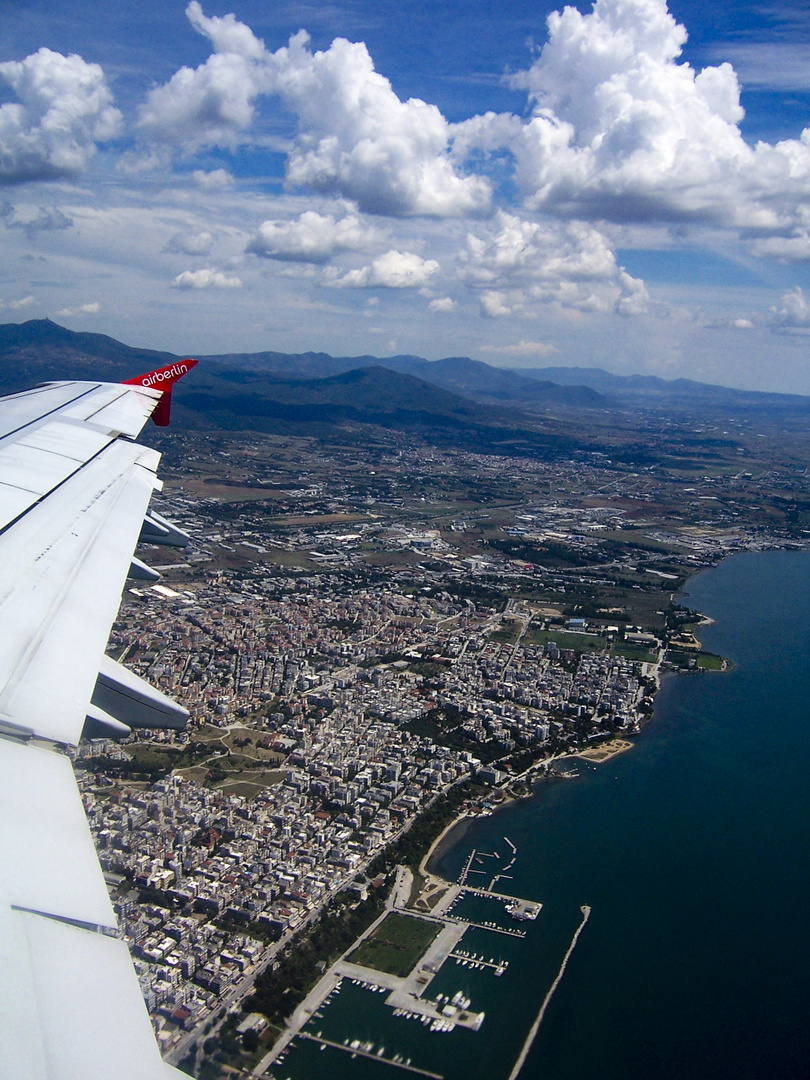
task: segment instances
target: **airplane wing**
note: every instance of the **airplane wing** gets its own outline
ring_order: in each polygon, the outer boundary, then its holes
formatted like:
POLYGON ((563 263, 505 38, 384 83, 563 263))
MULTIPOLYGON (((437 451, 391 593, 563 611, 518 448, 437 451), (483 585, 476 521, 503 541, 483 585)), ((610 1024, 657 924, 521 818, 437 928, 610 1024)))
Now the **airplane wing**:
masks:
POLYGON ((168 422, 170 386, 197 362, 188 360, 142 376, 128 384, 77 382, 54 383, 0 400, 0 1076, 15 1080, 154 1080, 183 1075, 162 1062, 127 949, 120 936, 66 749, 77 744, 87 723, 119 734, 135 726, 182 726, 189 714, 168 698, 103 655, 127 576, 157 576, 133 556, 139 538, 182 546, 189 538, 148 509, 151 493, 161 485, 155 476, 160 454, 133 441, 151 414, 159 424, 168 422))

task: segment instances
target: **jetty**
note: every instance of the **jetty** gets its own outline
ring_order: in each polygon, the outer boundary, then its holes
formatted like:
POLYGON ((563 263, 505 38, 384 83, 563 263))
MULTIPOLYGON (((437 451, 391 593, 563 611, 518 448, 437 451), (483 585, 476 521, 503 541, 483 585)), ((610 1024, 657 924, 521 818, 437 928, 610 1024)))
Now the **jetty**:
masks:
POLYGON ((523 1066, 540 1027, 549 1003, 566 970, 567 964, 577 944, 579 937, 591 914, 591 908, 584 904, 581 908, 582 914, 582 920, 576 931, 563 959, 561 966, 555 979, 546 995, 536 1018, 531 1028, 516 1062, 507 1080, 516 1080, 523 1066))
POLYGON ((353 1057, 360 1056, 395 1067, 414 1074, 434 1080, 444 1080, 443 1075, 416 1067, 408 1063, 385 1057, 379 1053, 367 1050, 360 1046, 355 1047, 336 1042, 318 1035, 313 1035, 301 1030, 296 1037, 320 1044, 335 1049, 349 1053, 353 1057))

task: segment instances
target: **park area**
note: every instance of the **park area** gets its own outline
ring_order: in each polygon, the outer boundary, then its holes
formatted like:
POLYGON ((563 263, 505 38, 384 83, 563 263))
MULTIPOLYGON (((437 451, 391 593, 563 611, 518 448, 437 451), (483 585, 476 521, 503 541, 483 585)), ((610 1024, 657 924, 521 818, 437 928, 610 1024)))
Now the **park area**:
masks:
POLYGON ((410 973, 441 929, 441 924, 414 917, 393 912, 347 958, 353 963, 404 978, 410 973))

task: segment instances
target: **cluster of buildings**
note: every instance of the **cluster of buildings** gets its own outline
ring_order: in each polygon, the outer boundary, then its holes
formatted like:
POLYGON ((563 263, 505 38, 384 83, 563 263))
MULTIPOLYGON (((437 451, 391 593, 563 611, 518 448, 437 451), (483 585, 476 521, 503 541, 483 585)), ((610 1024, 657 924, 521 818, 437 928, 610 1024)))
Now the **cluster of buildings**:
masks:
POLYGON ((566 632, 560 631, 556 641, 549 641, 545 647, 500 645, 488 641, 477 654, 469 652, 455 664, 443 681, 440 697, 441 704, 452 704, 468 713, 462 730, 483 744, 494 738, 507 750, 547 741, 551 735, 563 736, 571 721, 586 718, 596 732, 618 728, 635 731, 639 721, 638 707, 644 691, 639 662, 607 652, 583 653, 579 658, 565 645, 566 632))
MULTIPOLYGON (((439 791, 471 774, 480 763, 469 753, 452 750, 388 722, 356 713, 348 700, 319 722, 293 715, 278 726, 294 747, 283 780, 249 800, 172 774, 150 786, 114 784, 101 773, 79 769, 77 775, 101 862, 114 889, 116 911, 136 962, 142 989, 164 1051, 217 1008, 225 994, 272 957, 275 941, 287 939, 343 888, 365 889, 364 872, 376 852, 398 836, 439 791)), ((126 746, 95 744, 79 751, 97 768, 99 754, 106 750, 112 762, 130 757, 126 746)))

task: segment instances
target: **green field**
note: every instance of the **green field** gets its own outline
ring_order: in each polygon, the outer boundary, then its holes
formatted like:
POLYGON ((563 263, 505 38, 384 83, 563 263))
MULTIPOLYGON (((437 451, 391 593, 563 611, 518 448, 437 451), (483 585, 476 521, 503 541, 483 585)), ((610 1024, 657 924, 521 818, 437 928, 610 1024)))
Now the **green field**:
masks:
POLYGON ((521 631, 523 624, 520 620, 506 618, 501 621, 499 628, 491 632, 490 636, 491 640, 502 643, 509 644, 514 644, 517 640, 521 631))
POLYGON ((642 647, 632 645, 632 644, 619 643, 612 648, 612 653, 641 663, 655 663, 657 659, 657 654, 642 647))
POLYGON ((580 653, 604 650, 606 643, 605 639, 596 635, 582 634, 560 630, 529 630, 524 637, 523 645, 545 646, 549 641, 555 642, 560 650, 573 650, 580 653))
POLYGON ((718 671, 723 669, 723 665, 724 661, 722 657, 712 653, 704 652, 700 652, 697 657, 697 666, 706 670, 718 671))
POLYGON ((427 948, 441 930, 440 924, 393 912, 378 927, 372 935, 361 943, 348 958, 352 962, 397 976, 405 977, 412 971, 427 948))

